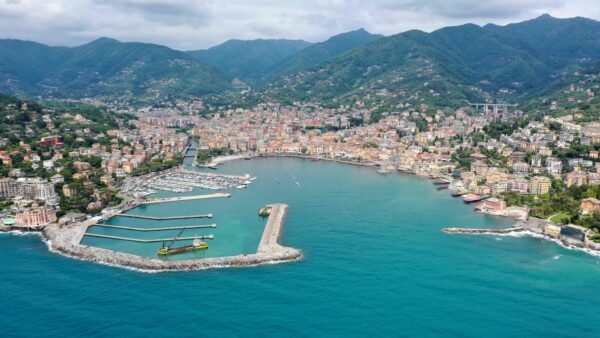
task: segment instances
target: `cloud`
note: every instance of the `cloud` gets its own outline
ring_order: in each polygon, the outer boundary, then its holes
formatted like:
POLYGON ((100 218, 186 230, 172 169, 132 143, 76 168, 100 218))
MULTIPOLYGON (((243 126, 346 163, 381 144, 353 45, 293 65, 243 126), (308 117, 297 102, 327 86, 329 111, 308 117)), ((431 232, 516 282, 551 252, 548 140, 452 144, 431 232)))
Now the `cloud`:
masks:
POLYGON ((237 0, 0 0, 0 38, 14 38, 32 40, 53 45, 79 45, 102 36, 112 37, 123 41, 136 41, 156 43, 184 50, 206 48, 229 39, 281 38, 302 39, 310 41, 322 41, 333 35, 363 27, 371 32, 389 35, 412 29, 429 31, 446 26, 472 22, 478 24, 492 23, 503 24, 531 18, 543 13, 561 17, 582 16, 600 19, 600 3, 583 0, 489 0, 485 2, 476 0, 237 0))

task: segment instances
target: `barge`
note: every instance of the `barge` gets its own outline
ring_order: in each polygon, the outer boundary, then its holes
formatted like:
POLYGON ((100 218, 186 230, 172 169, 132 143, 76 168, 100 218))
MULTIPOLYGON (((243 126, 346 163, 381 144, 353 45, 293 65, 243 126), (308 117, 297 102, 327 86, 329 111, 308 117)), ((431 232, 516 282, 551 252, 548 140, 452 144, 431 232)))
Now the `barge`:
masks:
POLYGON ((192 244, 180 247, 171 248, 171 247, 163 245, 158 251, 157 254, 160 256, 164 256, 199 250, 204 250, 208 249, 208 244, 204 241, 198 239, 194 239, 192 244))

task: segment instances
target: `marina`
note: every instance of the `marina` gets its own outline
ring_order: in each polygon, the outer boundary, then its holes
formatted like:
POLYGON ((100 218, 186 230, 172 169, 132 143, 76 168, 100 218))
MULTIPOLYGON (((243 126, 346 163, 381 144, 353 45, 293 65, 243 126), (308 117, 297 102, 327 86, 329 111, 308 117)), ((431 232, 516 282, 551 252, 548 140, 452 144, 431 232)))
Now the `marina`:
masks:
POLYGON ((159 173, 149 175, 131 180, 124 189, 124 193, 137 198, 145 197, 149 195, 154 194, 158 191, 162 191, 178 193, 187 193, 191 192, 195 189, 216 190, 223 190, 235 188, 241 189, 247 187, 255 178, 247 174, 242 176, 216 173, 210 173, 179 168, 169 170, 159 173))

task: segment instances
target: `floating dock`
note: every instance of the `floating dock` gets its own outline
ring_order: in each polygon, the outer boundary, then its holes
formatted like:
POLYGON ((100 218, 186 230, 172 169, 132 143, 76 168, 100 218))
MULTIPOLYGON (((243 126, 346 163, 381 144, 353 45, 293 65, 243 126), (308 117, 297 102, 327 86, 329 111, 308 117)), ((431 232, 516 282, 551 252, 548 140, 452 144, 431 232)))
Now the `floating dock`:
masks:
POLYGON ((179 216, 161 217, 147 216, 132 214, 119 214, 115 216, 124 217, 135 218, 153 220, 172 220, 185 219, 206 218, 211 218, 213 217, 212 212, 208 214, 199 215, 179 216))
POLYGON ((218 226, 215 224, 198 225, 184 226, 165 227, 157 228, 145 228, 133 227, 123 226, 104 224, 93 224, 92 227, 99 227, 119 229, 126 230, 146 232, 157 231, 180 230, 192 229, 209 228, 215 228, 218 226))
POLYGON ((143 243, 167 242, 176 241, 200 239, 214 239, 214 235, 187 237, 161 238, 163 239, 140 239, 124 237, 116 236, 106 235, 91 233, 86 233, 84 236, 94 237, 101 238, 117 240, 136 242, 143 243))

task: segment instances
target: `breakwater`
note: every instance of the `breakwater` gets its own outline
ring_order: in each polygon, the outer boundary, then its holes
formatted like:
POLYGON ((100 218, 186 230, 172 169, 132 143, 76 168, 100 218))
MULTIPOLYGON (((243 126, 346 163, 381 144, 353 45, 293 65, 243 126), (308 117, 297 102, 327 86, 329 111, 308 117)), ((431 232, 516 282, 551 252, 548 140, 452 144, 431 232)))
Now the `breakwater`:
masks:
POLYGON ((506 234, 525 231, 525 229, 521 227, 515 227, 504 229, 482 229, 466 228, 448 227, 441 230, 447 233, 466 234, 506 234))
POLYGON ((150 272, 186 270, 198 270, 214 268, 235 267, 244 267, 295 261, 302 258, 301 250, 280 245, 279 241, 288 208, 286 204, 275 204, 270 205, 273 209, 265 227, 257 252, 252 254, 221 257, 172 261, 143 257, 80 244, 87 228, 90 224, 83 223, 67 227, 61 227, 57 224, 52 224, 41 231, 51 250, 67 256, 94 262, 150 272))

